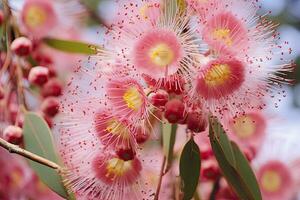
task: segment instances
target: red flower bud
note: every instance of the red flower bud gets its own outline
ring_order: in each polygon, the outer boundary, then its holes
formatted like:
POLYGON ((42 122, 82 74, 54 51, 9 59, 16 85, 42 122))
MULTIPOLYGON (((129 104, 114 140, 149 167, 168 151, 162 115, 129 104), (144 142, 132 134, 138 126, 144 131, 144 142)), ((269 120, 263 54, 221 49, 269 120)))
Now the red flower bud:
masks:
POLYGON ((125 161, 133 160, 136 154, 135 151, 134 152, 131 148, 129 149, 120 149, 116 151, 116 153, 120 159, 124 160, 125 161))
POLYGON ((43 86, 42 91, 42 96, 47 97, 52 96, 56 96, 56 97, 61 95, 62 93, 62 89, 63 87, 60 81, 54 78, 51 79, 43 86))
POLYGON ((7 142, 18 145, 22 142, 23 134, 23 132, 21 128, 16 126, 9 126, 5 128, 3 132, 3 137, 7 142))
POLYGON ((211 165, 210 166, 203 168, 201 173, 202 177, 206 179, 207 180, 215 180, 219 177, 220 177, 221 174, 219 168, 217 166, 211 165))
POLYGON ((0 24, 1 26, 4 21, 4 14, 0 9, 0 24))
POLYGON ((154 106, 158 107, 165 106, 165 105, 168 101, 169 97, 168 93, 163 90, 159 90, 159 91, 150 95, 150 101, 154 106))
POLYGON ((18 38, 17 38, 12 42, 11 47, 12 52, 19 56, 28 56, 32 51, 33 46, 31 40, 25 37, 20 37, 18 38))
POLYGON ((149 138, 150 136, 149 132, 148 132, 142 128, 138 128, 136 131, 135 135, 135 139, 138 144, 142 144, 146 142, 149 138))
POLYGON ((196 133, 202 132, 205 131, 208 125, 208 124, 207 120, 203 118, 203 116, 199 113, 193 112, 188 114, 186 124, 187 122, 187 128, 196 133))
POLYGON ((5 95, 5 93, 4 89, 0 84, 0 100, 4 99, 5 95))
POLYGON ((59 102, 57 98, 53 97, 48 97, 42 102, 41 106, 41 110, 44 114, 48 116, 53 117, 59 112, 59 102))
POLYGON ((214 154, 212 150, 210 149, 205 150, 204 151, 202 150, 200 154, 201 154, 201 159, 204 160, 208 160, 214 156, 214 154))
POLYGON ((38 66, 37 67, 33 67, 30 71, 29 74, 28 79, 31 84, 33 84, 41 86, 43 85, 48 81, 49 71, 46 67, 38 66))
POLYGON ((176 123, 181 120, 183 120, 184 116, 185 108, 184 103, 177 99, 173 99, 166 103, 165 108, 165 115, 164 115, 167 120, 171 123, 176 123))

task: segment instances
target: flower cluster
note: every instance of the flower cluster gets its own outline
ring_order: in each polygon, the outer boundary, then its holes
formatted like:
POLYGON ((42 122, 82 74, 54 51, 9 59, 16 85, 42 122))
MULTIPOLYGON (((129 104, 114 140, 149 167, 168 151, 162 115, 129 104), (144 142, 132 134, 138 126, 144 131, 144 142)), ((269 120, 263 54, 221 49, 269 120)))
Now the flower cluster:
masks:
POLYGON ((161 161, 160 156, 153 156, 147 145, 159 137, 158 122, 178 124, 184 124, 192 135, 206 130, 209 116, 216 116, 229 131, 248 146, 254 146, 246 142, 251 137, 261 137, 265 128, 264 120, 259 111, 265 107, 265 99, 275 92, 284 97, 286 92, 280 86, 287 81, 283 75, 294 67, 287 57, 291 52, 286 43, 282 45, 279 40, 280 36, 275 30, 276 25, 266 19, 265 15, 258 15, 259 6, 256 0, 208 0, 204 1, 188 0, 179 5, 175 1, 139 0, 118 1, 117 17, 107 30, 102 48, 98 48, 98 54, 81 63, 76 69, 68 84, 61 101, 61 114, 55 125, 61 154, 69 171, 67 175, 68 183, 75 192, 84 199, 152 199, 155 194, 155 188, 144 174, 150 171, 158 176, 157 164, 161 161))

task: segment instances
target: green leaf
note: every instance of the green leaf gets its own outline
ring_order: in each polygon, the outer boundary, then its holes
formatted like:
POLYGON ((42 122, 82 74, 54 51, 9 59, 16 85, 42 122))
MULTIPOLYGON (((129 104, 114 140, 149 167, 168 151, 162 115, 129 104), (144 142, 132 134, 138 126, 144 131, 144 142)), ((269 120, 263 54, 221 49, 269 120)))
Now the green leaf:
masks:
POLYGON ((224 176, 228 182, 232 187, 240 199, 255 200, 260 200, 262 199, 260 190, 257 181, 248 161, 235 143, 231 142, 228 138, 224 130, 219 122, 215 119, 210 120, 210 142, 216 158, 219 164, 221 170, 224 176))
POLYGON ((77 41, 67 40, 58 39, 54 38, 46 38, 42 41, 44 41, 44 43, 53 48, 58 50, 70 53, 75 53, 91 55, 96 54, 99 47, 98 47, 95 45, 85 43, 77 41))
MULTIPOLYGON (((24 136, 24 143, 25 149, 31 152, 47 159, 56 163, 59 163, 60 161, 55 150, 54 145, 52 134, 47 124, 41 117, 36 114, 32 112, 25 113, 25 119, 23 128, 24 136)), ((62 183, 61 177, 55 170, 48 167, 40 164, 36 162, 29 160, 29 164, 39 177, 42 181, 44 183, 55 192, 66 199, 68 195, 65 188, 62 183)))
POLYGON ((227 136, 222 126, 218 121, 216 118, 211 118, 210 121, 210 130, 209 128, 210 133, 209 134, 214 136, 215 134, 215 137, 211 137, 217 140, 221 146, 223 152, 226 157, 227 160, 234 166, 236 166, 236 163, 232 147, 230 141, 227 136))
POLYGON ((239 171, 242 176, 243 181, 248 184, 252 193, 257 197, 261 196, 261 194, 259 186, 255 175, 251 167, 250 166, 248 161, 244 154, 242 153, 240 149, 236 143, 232 142, 232 145, 234 153, 236 160, 236 166, 237 171, 239 171))
POLYGON ((166 170, 167 172, 170 167, 173 159, 173 151, 175 143, 176 136, 177 126, 176 124, 171 124, 166 122, 162 124, 162 129, 163 145, 164 153, 166 157, 167 163, 166 168, 166 170))
POLYGON ((183 186, 182 184, 182 188, 184 195, 183 200, 188 200, 192 199, 197 188, 198 183, 199 181, 201 165, 200 152, 199 148, 192 138, 186 144, 182 152, 180 159, 180 176, 182 180, 183 186))

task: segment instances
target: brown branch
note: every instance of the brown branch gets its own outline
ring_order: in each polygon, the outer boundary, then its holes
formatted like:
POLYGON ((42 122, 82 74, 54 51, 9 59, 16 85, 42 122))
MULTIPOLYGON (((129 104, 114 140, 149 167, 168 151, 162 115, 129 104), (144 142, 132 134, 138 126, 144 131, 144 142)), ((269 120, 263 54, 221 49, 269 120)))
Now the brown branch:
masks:
POLYGON ((161 187, 162 181, 164 174, 164 170, 166 162, 166 156, 164 156, 161 168, 159 180, 158 185, 156 191, 154 200, 158 200, 161 187))
POLYGON ((58 171, 59 173, 62 172, 62 167, 55 163, 42 157, 30 152, 19 147, 10 143, 9 143, 1 138, 0 139, 0 146, 7 150, 8 152, 20 155, 31 160, 41 164, 49 167, 58 171))

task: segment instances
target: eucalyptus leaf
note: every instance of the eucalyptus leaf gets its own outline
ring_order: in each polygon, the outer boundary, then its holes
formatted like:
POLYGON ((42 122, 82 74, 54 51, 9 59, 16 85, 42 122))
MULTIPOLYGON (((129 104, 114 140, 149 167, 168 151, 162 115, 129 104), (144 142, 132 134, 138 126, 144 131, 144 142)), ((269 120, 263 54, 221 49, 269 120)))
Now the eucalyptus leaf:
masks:
MULTIPOLYGON (((46 122, 37 114, 32 112, 25 113, 25 117, 23 129, 24 139, 24 145, 25 149, 33 153, 49 160, 56 163, 60 162, 58 155, 54 147, 54 143, 53 139, 52 134, 46 122)), ((40 164, 36 162, 29 160, 29 163, 32 169, 34 170, 41 180, 44 183, 51 189, 62 197, 67 198, 68 196, 65 188, 63 184, 60 176, 55 170, 48 167, 40 164)))
POLYGON ((83 54, 92 55, 97 53, 97 48, 100 48, 95 45, 89 44, 82 42, 69 40, 65 40, 53 38, 46 38, 42 41, 44 41, 44 43, 53 48, 58 50, 70 53, 74 53, 83 54))
POLYGON ((228 182, 232 187, 240 199, 255 200, 261 200, 262 198, 260 190, 255 176, 252 170, 248 161, 240 150, 236 144, 230 141, 220 123, 214 118, 210 120, 210 131, 209 135, 212 149, 219 164, 221 170, 224 176, 228 182))
POLYGON ((199 181, 201 165, 200 151, 198 146, 194 141, 192 137, 186 144, 183 149, 180 159, 180 175, 182 182, 182 189, 184 196, 183 195, 183 200, 188 200, 192 199, 195 193, 199 181))
POLYGON ((163 147, 165 156, 166 156, 167 163, 166 167, 166 171, 168 171, 168 170, 171 165, 173 157, 173 151, 175 143, 176 136, 177 126, 176 124, 164 123, 163 122, 162 127, 163 147))

